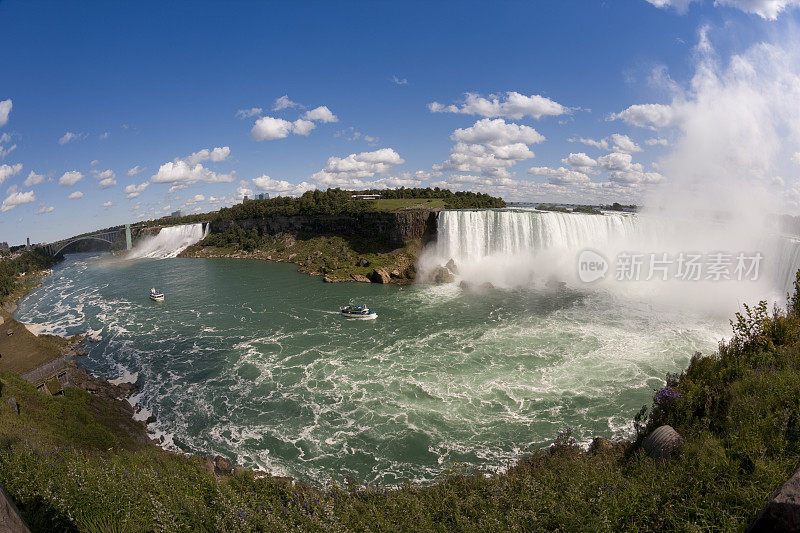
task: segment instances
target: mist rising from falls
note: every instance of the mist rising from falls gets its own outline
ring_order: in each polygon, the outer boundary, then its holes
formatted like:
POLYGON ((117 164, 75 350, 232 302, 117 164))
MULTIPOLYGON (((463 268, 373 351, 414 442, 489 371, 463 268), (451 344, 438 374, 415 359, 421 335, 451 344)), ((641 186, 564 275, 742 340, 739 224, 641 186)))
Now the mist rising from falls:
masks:
POLYGON ((463 281, 471 287, 487 283, 500 287, 546 288, 556 281, 581 290, 603 289, 627 297, 730 314, 741 302, 750 303, 764 298, 784 303, 786 292, 792 289, 795 273, 800 266, 800 243, 775 233, 770 235, 737 232, 729 221, 703 220, 677 220, 673 218, 617 213, 599 215, 537 211, 532 209, 507 209, 503 210, 445 211, 439 213, 437 239, 423 252, 418 264, 421 281, 429 280, 432 272, 452 259, 455 264, 456 283, 463 281), (706 281, 704 272, 700 281, 674 280, 674 265, 667 281, 647 279, 649 254, 667 254, 674 259, 681 252, 707 254, 725 252, 734 256, 739 253, 761 253, 763 257, 758 278, 754 280, 706 281), (586 249, 595 250, 609 261, 609 269, 604 279, 590 284, 580 280, 578 274, 578 256, 586 249), (637 281, 620 281, 616 279, 615 260, 622 253, 643 254, 642 277, 637 281))
POLYGON ((203 239, 209 231, 203 228, 202 223, 184 225, 172 226, 162 228, 157 235, 146 237, 135 246, 126 257, 129 258, 147 258, 162 259, 175 257, 187 248, 203 239))

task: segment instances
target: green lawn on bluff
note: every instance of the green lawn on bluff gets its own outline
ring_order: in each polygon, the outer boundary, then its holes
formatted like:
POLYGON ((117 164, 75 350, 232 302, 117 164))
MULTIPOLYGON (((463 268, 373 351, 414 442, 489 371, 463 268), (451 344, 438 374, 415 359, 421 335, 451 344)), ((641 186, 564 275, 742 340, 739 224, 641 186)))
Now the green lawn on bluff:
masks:
POLYGON ((388 212, 397 211, 407 209, 445 209, 445 200, 436 198, 412 198, 404 199, 383 199, 371 201, 367 201, 373 211, 388 212))
POLYGON ((796 291, 785 312, 768 312, 766 304, 747 309, 735 319, 732 339, 715 354, 694 357, 684 373, 667 377, 667 386, 656 392, 649 413, 636 416, 637 442, 621 443, 589 454, 578 449, 566 428, 550 448, 527 455, 501 475, 469 471, 456 464, 443 465, 439 479, 427 486, 406 484, 399 487, 362 486, 357 480, 336 480, 326 487, 240 471, 233 475, 217 475, 205 468, 202 459, 135 445, 103 414, 103 400, 76 389, 59 398, 42 395, 12 373, 0 374, 0 481, 14 498, 34 531, 77 529, 83 531, 129 530, 208 531, 492 531, 743 530, 799 463, 800 446, 800 291, 796 291), (682 454, 667 460, 654 460, 644 454, 638 444, 644 434, 667 422, 686 438, 682 454), (15 397, 22 407, 19 416, 5 405, 8 398, 15 397))

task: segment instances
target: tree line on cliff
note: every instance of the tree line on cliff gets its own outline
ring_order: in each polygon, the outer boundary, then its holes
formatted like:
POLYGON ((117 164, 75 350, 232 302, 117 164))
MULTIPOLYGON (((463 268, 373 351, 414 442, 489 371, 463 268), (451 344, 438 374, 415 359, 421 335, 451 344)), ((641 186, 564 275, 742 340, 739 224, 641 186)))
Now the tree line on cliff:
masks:
POLYGON ((21 274, 25 274, 42 270, 52 266, 55 262, 54 258, 47 256, 39 250, 26 251, 15 257, 0 260, 0 301, 4 301, 14 290, 17 277, 21 274))
POLYGON ((252 200, 226 208, 220 209, 215 218, 221 220, 237 220, 261 218, 276 216, 309 215, 331 215, 354 214, 376 211, 375 201, 354 199, 353 194, 380 194, 382 199, 442 199, 446 209, 489 208, 505 207, 505 202, 500 198, 493 197, 487 194, 464 191, 454 192, 446 189, 432 188, 402 188, 380 191, 376 190, 350 191, 336 188, 323 191, 319 190, 308 191, 299 197, 282 197, 260 200, 252 200))

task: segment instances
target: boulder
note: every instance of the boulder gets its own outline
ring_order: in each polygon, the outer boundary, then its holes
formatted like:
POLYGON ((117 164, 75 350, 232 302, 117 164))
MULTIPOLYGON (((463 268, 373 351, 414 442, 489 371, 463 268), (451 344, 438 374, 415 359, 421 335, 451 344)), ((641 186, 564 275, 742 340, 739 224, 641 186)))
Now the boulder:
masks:
POLYGON ((328 276, 324 276, 323 279, 324 282, 328 283, 332 283, 334 282, 333 278, 332 278, 328 276))
POLYGON ((203 466, 208 472, 213 473, 215 472, 215 466, 213 458, 209 456, 205 456, 201 459, 203 459, 203 466))
POLYGON ((391 279, 390 274, 383 269, 374 269, 372 273, 368 276, 369 280, 373 283, 379 283, 383 284, 390 283, 391 279))
POLYGON ((358 258, 356 262, 356 266, 364 267, 368 267, 370 266, 370 262, 367 260, 363 258, 358 258))
POLYGON ((466 290, 471 288, 471 285, 466 280, 462 280, 459 284, 459 287, 462 289, 466 290))
POLYGON ((452 258, 445 264, 445 268, 447 268, 450 272, 454 274, 458 274, 458 268, 456 264, 452 258))
POLYGON ((455 276, 446 267, 440 266, 435 268, 431 275, 432 282, 439 284, 447 283, 451 283, 455 281, 455 276))
POLYGON ((667 458, 679 452, 684 442, 683 438, 669 425, 663 425, 654 430, 643 442, 643 447, 649 456, 656 459, 667 458))
POLYGON ((228 475, 232 472, 233 468, 232 464, 226 459, 218 454, 214 459, 214 465, 217 473, 228 475))
POLYGON ((352 274, 351 277, 354 281, 359 282, 368 283, 371 281, 370 280, 367 276, 359 274, 352 274))
POLYGON ((15 504, 3 486, 0 484, 0 533, 31 533, 23 520, 19 511, 15 504))
POLYGON ((747 531, 749 532, 800 531, 800 468, 794 474, 773 496, 756 518, 747 531))
POLYGON ((390 273, 390 277, 394 279, 397 279, 401 278, 401 274, 399 270, 397 269, 393 269, 390 273))
POLYGON ((12 397, 7 400, 7 404, 16 415, 20 415, 20 407, 18 403, 15 398, 12 397))
POLYGON ((492 283, 487 281, 480 285, 481 288, 484 289, 494 289, 495 287, 492 283))

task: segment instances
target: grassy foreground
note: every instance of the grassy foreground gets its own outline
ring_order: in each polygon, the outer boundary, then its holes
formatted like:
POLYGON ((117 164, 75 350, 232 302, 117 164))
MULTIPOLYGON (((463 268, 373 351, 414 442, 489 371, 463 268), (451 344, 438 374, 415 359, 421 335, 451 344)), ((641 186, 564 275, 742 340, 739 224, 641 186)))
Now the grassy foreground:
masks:
POLYGON ((696 356, 683 374, 668 377, 666 386, 655 394, 652 406, 635 419, 640 438, 659 424, 669 423, 687 439, 681 455, 667 460, 654 460, 645 455, 636 442, 597 447, 592 454, 579 450, 566 429, 549 449, 532 452, 503 474, 489 476, 453 465, 444 466, 439 480, 430 486, 364 487, 353 480, 324 489, 240 470, 234 475, 215 475, 199 457, 188 457, 133 443, 104 416, 104 400, 73 389, 62 397, 45 397, 11 373, 0 374, 0 478, 34 530, 129 531, 498 531, 726 530, 743 530, 776 489, 792 474, 800 460, 800 290, 796 290, 785 313, 759 305, 735 317, 732 341, 721 345, 718 355, 696 356), (12 395, 21 403, 20 416, 5 405, 12 395))

